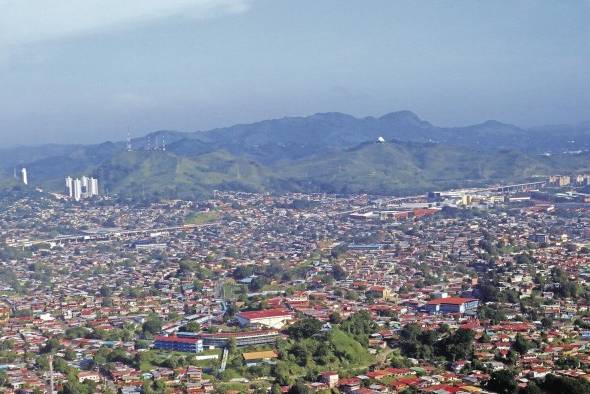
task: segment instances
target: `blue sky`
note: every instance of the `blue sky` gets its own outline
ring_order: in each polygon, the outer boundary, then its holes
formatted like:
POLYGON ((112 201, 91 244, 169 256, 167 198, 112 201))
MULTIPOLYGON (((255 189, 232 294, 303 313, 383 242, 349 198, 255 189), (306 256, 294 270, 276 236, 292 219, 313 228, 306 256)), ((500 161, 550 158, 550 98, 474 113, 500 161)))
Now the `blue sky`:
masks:
POLYGON ((525 126, 553 123, 575 123, 590 119, 590 0, 427 1, 359 0, 0 0, 0 145, 77 142, 82 143, 124 139, 129 126, 135 136, 159 129, 192 131, 276 117, 338 111, 360 116, 377 115, 406 108, 437 125, 462 125, 495 119, 525 126))

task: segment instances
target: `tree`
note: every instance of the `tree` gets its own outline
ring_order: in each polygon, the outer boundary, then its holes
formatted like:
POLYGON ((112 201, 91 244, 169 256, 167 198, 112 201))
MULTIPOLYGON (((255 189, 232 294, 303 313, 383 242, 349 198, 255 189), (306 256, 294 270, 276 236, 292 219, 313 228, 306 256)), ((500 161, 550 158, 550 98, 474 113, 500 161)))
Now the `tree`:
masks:
POLYGON ((273 367, 272 371, 272 375, 275 376, 278 384, 284 386, 292 384, 291 376, 288 363, 284 361, 278 361, 273 367))
POLYGON ((281 386, 278 384, 276 383, 272 385, 270 393, 273 394, 282 394, 281 386))
POLYGON ((332 274, 335 280, 339 280, 338 281, 346 279, 347 275, 346 271, 339 265, 334 265, 332 270, 332 274))
POLYGON ((46 342, 44 347, 41 349, 40 353, 43 354, 52 353, 62 348, 57 338, 51 338, 46 342))
POLYGON ((249 285, 249 289, 254 292, 262 290, 264 286, 268 283, 268 279, 267 278, 260 276, 256 276, 258 277, 253 278, 249 285))
POLYGON ((342 322, 342 316, 337 311, 333 311, 335 312, 331 313, 329 318, 330 323, 334 324, 338 324, 342 322))
POLYGON ((227 346, 229 354, 231 355, 235 354, 235 353, 237 349, 237 343, 235 338, 234 337, 230 337, 232 338, 229 338, 227 346))
POLYGON ((548 317, 543 317, 541 321, 542 326, 546 329, 550 329, 552 327, 553 323, 552 319, 548 317))
POLYGON ((590 392, 590 383, 582 379, 576 378, 563 377, 559 377, 555 375, 550 374, 545 377, 544 383, 541 385, 541 389, 549 394, 584 394, 590 392))
POLYGON ((8 377, 5 371, 3 370, 1 371, 0 372, 0 386, 6 386, 8 382, 8 377))
POLYGON ((362 310, 352 315, 341 324, 342 330, 352 335, 354 339, 366 347, 368 344, 368 336, 376 332, 378 328, 376 323, 373 320, 370 313, 366 310, 362 310))
POLYGON ((454 361, 467 358, 473 352, 473 342, 475 334, 472 330, 460 328, 449 336, 441 340, 436 343, 437 347, 436 346, 437 353, 443 356, 449 360, 454 361))
POLYGON ((524 338, 521 334, 517 334, 515 340, 515 341, 512 346, 513 350, 514 350, 522 355, 526 353, 532 346, 532 344, 524 338))
POLYGON ((162 322, 161 318, 156 315, 150 315, 147 319, 142 325, 142 329, 144 333, 148 333, 154 335, 159 333, 162 329, 162 322))
POLYGON ((289 389, 288 394, 307 394, 311 393, 310 389, 302 382, 304 381, 299 380, 298 382, 289 389))
POLYGON ((248 277, 252 275, 253 273, 253 268, 254 267, 250 266, 241 265, 241 266, 236 267, 232 274, 233 278, 237 280, 243 279, 248 277))
POLYGON ((299 340, 304 338, 308 338, 320 332, 322 327, 322 323, 318 320, 314 318, 304 318, 291 325, 287 330, 288 335, 295 340, 299 340))
POLYGON ((64 353, 64 356, 65 360, 72 361, 76 359, 76 354, 72 348, 71 347, 67 347, 64 353))
POLYGON ((529 381, 528 385, 524 388, 520 389, 517 394, 541 394, 541 390, 537 384, 533 381, 529 381))
POLYGON ((487 389, 500 394, 513 394, 517 392, 517 384, 514 373, 506 369, 503 370, 495 371, 491 374, 490 380, 486 383, 486 389, 487 389))
POLYGON ((201 328, 199 323, 195 322, 196 321, 192 321, 188 323, 187 323, 184 329, 189 332, 199 332, 201 328))
POLYGON ((100 295, 103 297, 108 297, 112 295, 112 290, 108 287, 105 285, 103 285, 100 289, 100 295))

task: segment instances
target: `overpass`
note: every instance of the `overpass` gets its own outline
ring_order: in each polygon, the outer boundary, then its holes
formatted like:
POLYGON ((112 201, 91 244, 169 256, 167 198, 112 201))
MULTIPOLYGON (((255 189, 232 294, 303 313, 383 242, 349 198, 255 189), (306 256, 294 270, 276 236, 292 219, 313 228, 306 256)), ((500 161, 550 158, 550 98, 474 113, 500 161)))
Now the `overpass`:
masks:
POLYGON ((167 235, 172 232, 183 231, 191 231, 196 229, 214 226, 219 222, 210 223, 197 225, 195 224, 168 227, 127 230, 120 230, 100 232, 88 234, 81 234, 69 236, 62 236, 54 238, 31 241, 17 241, 9 245, 12 247, 29 247, 40 244, 47 244, 60 245, 90 242, 95 241, 107 241, 116 240, 129 237, 138 236, 152 236, 167 235))
POLYGON ((483 189, 489 191, 494 191, 502 193, 503 192, 524 192, 537 190, 546 186, 548 180, 543 180, 545 181, 541 181, 525 183, 509 185, 505 185, 486 189, 483 189))

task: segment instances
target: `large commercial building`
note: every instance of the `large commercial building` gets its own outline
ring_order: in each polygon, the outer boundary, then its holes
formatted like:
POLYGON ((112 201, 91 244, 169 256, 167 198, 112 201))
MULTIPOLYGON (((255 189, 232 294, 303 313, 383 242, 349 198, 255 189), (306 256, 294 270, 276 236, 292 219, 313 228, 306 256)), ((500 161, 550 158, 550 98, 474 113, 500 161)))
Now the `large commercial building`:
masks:
MULTIPOLYGON (((226 347, 228 344, 231 338, 235 339, 236 345, 239 346, 254 346, 268 344, 274 344, 279 336, 279 332, 275 330, 260 330, 256 331, 227 332, 211 333, 204 333, 198 334, 203 341, 203 345, 209 347, 226 347)), ((178 337, 184 334, 178 333, 178 337)))
POLYGON ((166 350, 186 352, 198 353, 203 351, 203 340, 196 338, 186 338, 174 336, 159 336, 155 338, 154 344, 154 348, 162 350, 166 350))
POLYGON ((479 302, 477 299, 470 298, 450 297, 446 297, 444 298, 439 298, 429 301, 425 306, 425 308, 428 313, 435 314, 442 313, 455 314, 476 315, 479 302))

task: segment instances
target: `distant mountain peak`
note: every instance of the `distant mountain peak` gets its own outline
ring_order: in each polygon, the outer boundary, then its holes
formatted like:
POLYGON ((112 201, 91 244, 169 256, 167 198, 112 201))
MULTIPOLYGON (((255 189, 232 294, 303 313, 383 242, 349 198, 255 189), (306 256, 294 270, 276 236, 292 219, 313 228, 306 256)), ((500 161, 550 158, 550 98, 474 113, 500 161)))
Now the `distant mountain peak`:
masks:
POLYGON ((491 119, 489 120, 487 120, 479 124, 479 126, 492 127, 507 127, 518 128, 514 125, 510 124, 491 119))
POLYGON ((325 112, 321 113, 316 113, 312 115, 307 117, 307 119, 314 120, 320 119, 321 120, 338 120, 345 119, 349 120, 349 119, 353 120, 356 119, 354 116, 340 112, 325 112))
POLYGON ((401 110, 399 111, 391 112, 384 115, 379 118, 382 119, 387 119, 405 121, 409 121, 422 122, 422 118, 421 120, 414 112, 407 110, 401 110))

